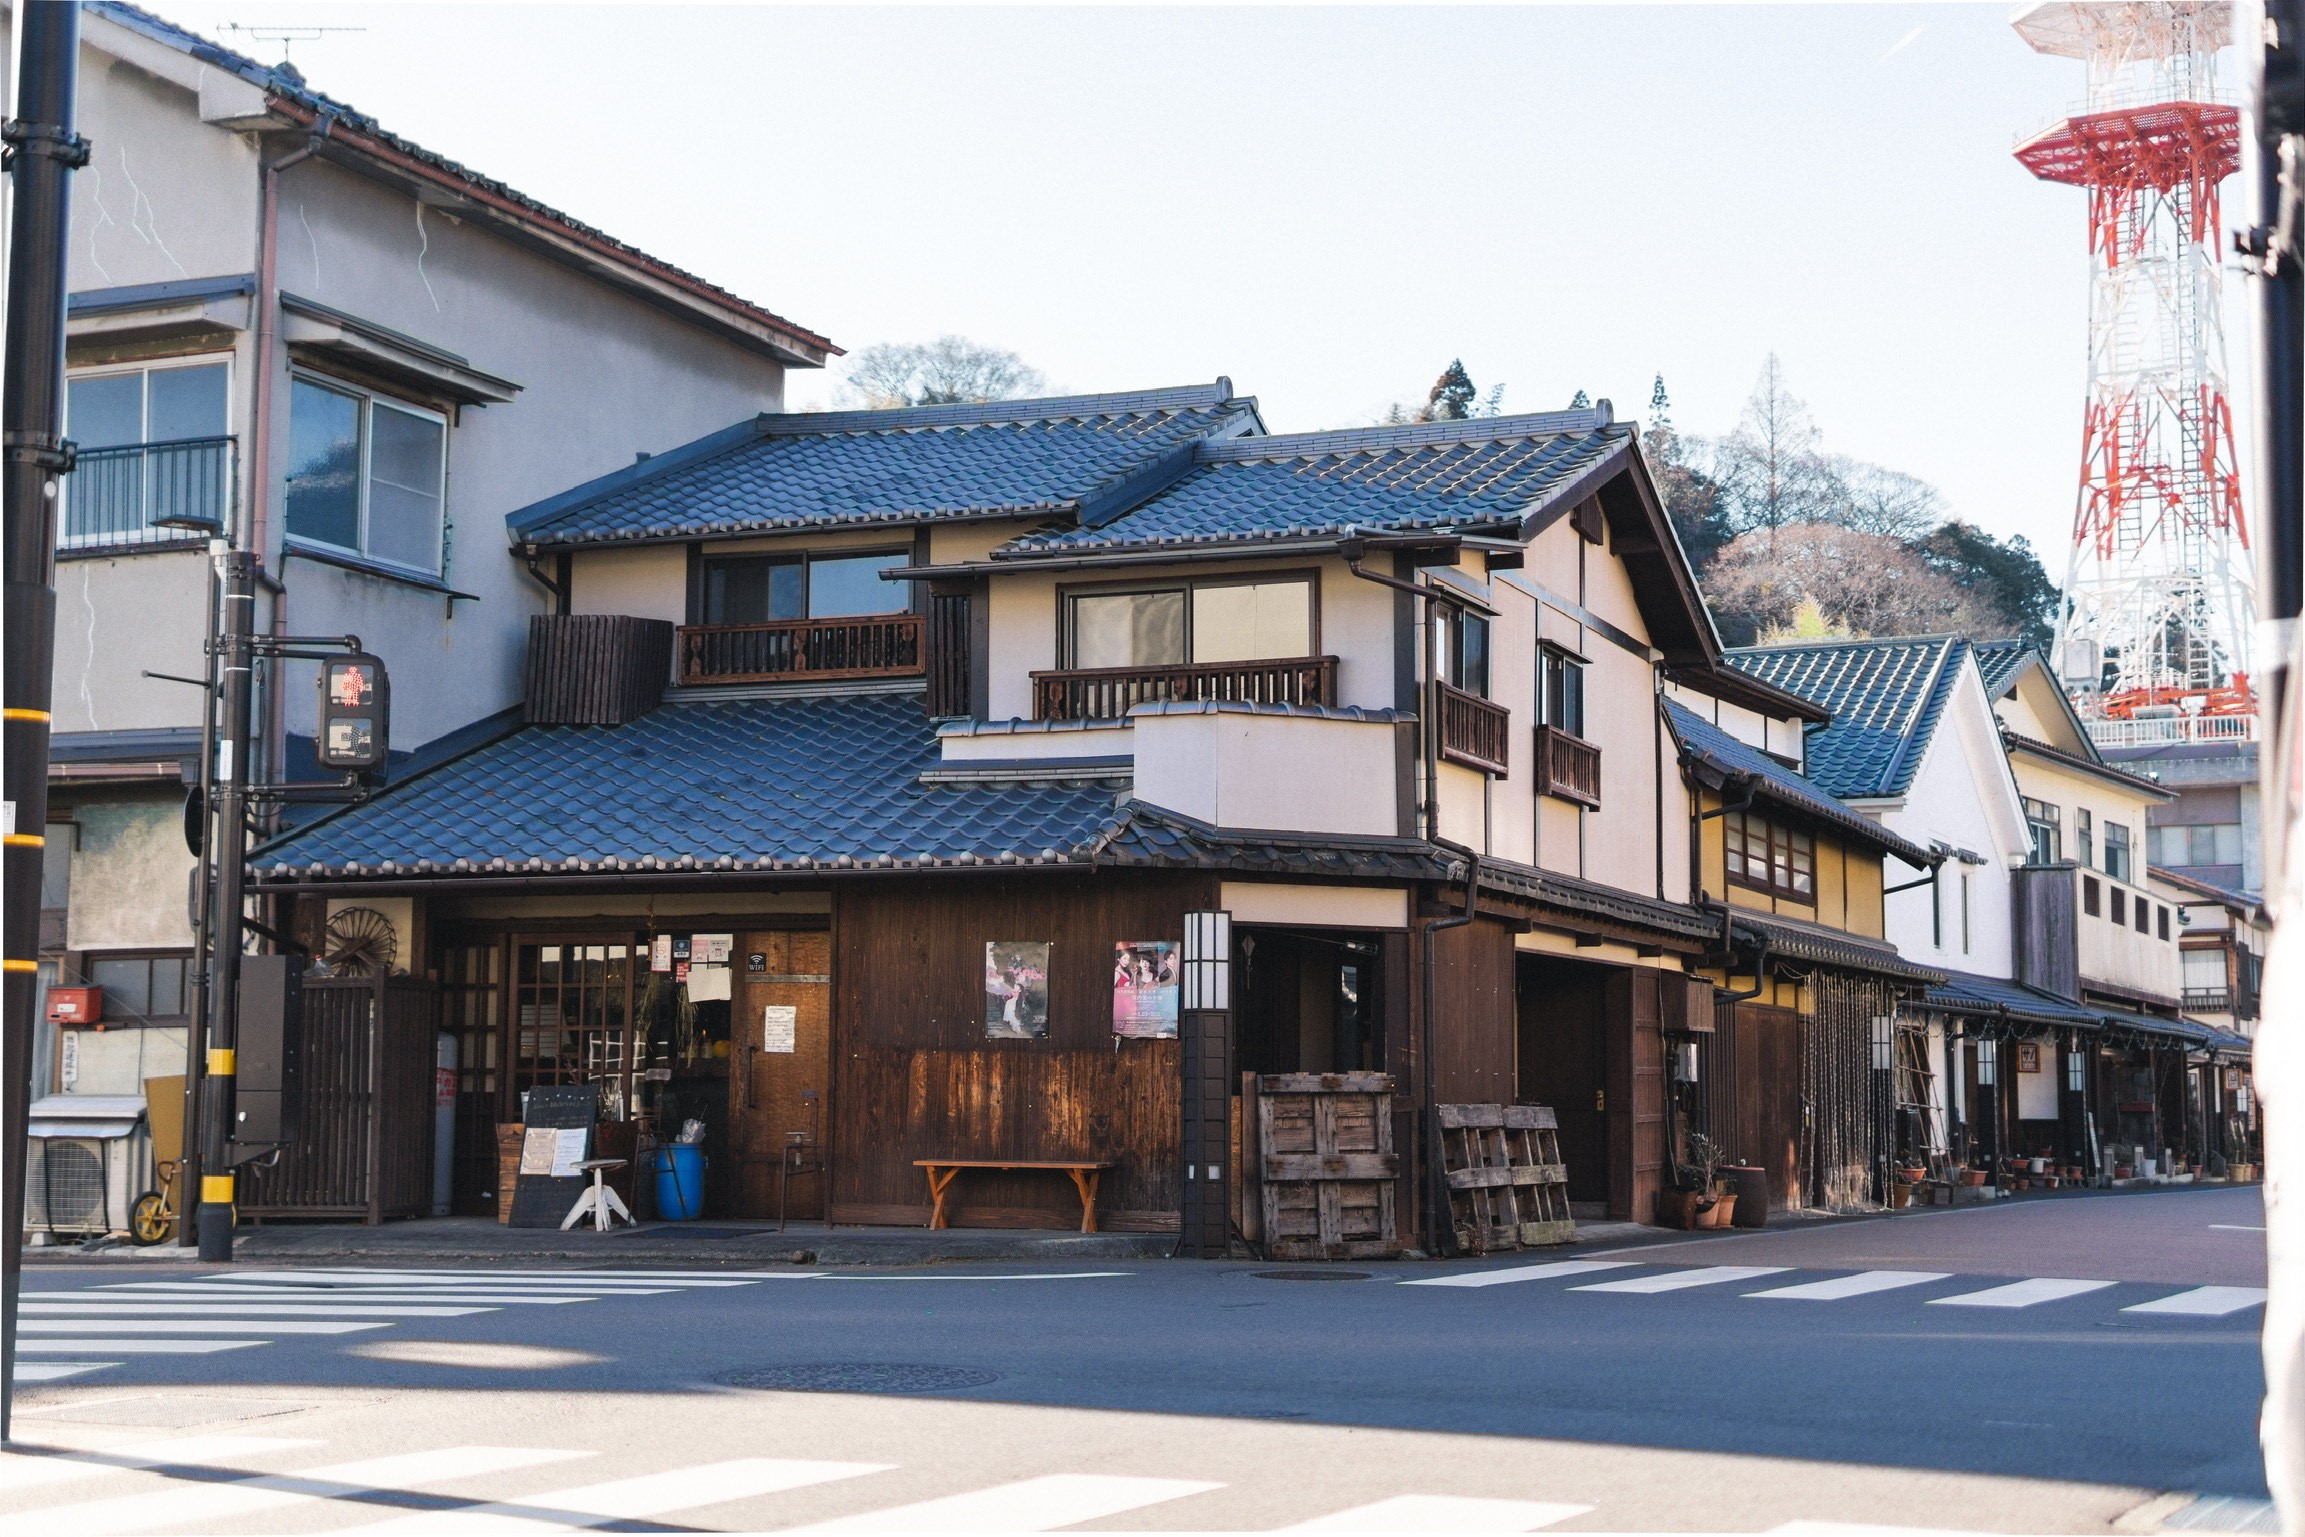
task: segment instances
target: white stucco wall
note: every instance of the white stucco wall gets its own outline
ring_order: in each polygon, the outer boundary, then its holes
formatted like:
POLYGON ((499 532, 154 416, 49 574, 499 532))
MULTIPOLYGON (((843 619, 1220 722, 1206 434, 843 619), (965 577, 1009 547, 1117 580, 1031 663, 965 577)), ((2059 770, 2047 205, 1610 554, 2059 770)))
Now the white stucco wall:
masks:
MULTIPOLYGON (((1967 659, 1901 804, 1880 811, 1880 820, 1892 830, 1925 847, 1936 841, 1983 856, 1982 865, 1949 860, 1940 869, 1936 891, 1921 886, 1885 898, 1888 936, 1903 955, 1920 963, 2001 978, 2014 974, 2012 867, 2025 861, 2029 843, 2016 783, 1998 738, 1994 714, 1973 659, 1967 659), (1969 909, 1966 944, 1962 919, 1962 877, 1967 876, 1969 909), (1931 896, 1939 903, 1940 923, 1932 926, 1931 896)), ((1926 874, 1890 856, 1884 862, 1886 886, 1900 885, 1926 874)))
POLYGON ((1389 836, 1398 831, 1393 775, 1393 726, 1389 723, 1215 711, 1187 712, 1134 714, 1135 798, 1225 827, 1389 836))
POLYGON ((182 791, 171 788, 145 798, 82 802, 73 809, 78 828, 67 914, 67 950, 95 950, 188 948, 192 941, 188 909, 189 879, 194 864, 183 837, 182 791))

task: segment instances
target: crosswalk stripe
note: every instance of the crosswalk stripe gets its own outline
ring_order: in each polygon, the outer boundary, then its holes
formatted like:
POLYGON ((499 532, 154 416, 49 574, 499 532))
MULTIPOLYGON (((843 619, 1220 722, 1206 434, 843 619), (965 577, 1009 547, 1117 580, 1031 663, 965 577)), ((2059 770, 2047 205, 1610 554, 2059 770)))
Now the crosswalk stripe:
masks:
POLYGON ((1083 1474, 1057 1474, 860 1514, 795 1530, 803 1531, 954 1532, 1049 1531, 1224 1487, 1221 1483, 1174 1479, 1083 1474))
POLYGON ((22 1313, 71 1314, 114 1316, 129 1314, 184 1315, 260 1314, 264 1315, 338 1317, 463 1317, 494 1311, 487 1306, 439 1306, 335 1305, 247 1300, 209 1301, 152 1300, 114 1297, 82 1297, 71 1301, 25 1300, 19 1304, 22 1313))
POLYGON ((2261 1305, 2267 1301, 2268 1293, 2264 1288, 2225 1286, 2203 1286, 2123 1308, 2122 1312, 2186 1316, 2221 1317, 2261 1305))
POLYGON ((1783 1266, 1715 1266, 1681 1270, 1571 1288, 1575 1291, 1652 1294, 1745 1280, 1767 1275, 1782 1273, 1792 1268, 1783 1266))
POLYGON ((1747 1293, 1747 1297, 1794 1300, 1832 1300, 1865 1295, 1948 1279, 1952 1273, 1915 1271, 1877 1270, 1831 1279, 1747 1293))
POLYGON ((1406 1286, 1480 1288, 1633 1267, 1635 1262, 1584 1260, 1556 1262, 1418 1279, 1397 1283, 1406 1286))
POLYGON ((1133 1274, 1128 1272, 1064 1272, 1060 1273, 995 1274, 949 1273, 913 1274, 826 1274, 815 1278, 839 1281, 952 1281, 961 1282, 984 1281, 1032 1281, 1098 1278, 1121 1278, 1133 1274))
POLYGON ((26 1335, 66 1333, 94 1336, 117 1334, 293 1334, 338 1335, 392 1327, 382 1321, 347 1321, 310 1319, 98 1318, 82 1316, 69 1318, 30 1318, 20 1321, 19 1332, 26 1335))
MULTIPOLYGON (((147 1282, 109 1286, 83 1293, 54 1289, 24 1294, 43 1298, 73 1296, 193 1300, 222 1297, 325 1301, 331 1298, 364 1302, 443 1304, 476 1303, 491 1305, 562 1305, 593 1301, 596 1294, 568 1295, 531 1295, 502 1292, 453 1292, 421 1291, 402 1293, 309 1288, 234 1286, 227 1288, 212 1284, 147 1282)), ((665 1295, 657 1290, 629 1295, 665 1295)))
POLYGON ((67 1531, 74 1537, 101 1537, 163 1528, 177 1530, 205 1522, 240 1518, 316 1501, 354 1503, 374 1495, 419 1491, 440 1484, 590 1455, 558 1450, 465 1446, 307 1469, 290 1474, 176 1485, 160 1490, 0 1516, 0 1537, 30 1537, 67 1531))
POLYGON ((516 1501, 494 1502, 456 1509, 422 1512, 344 1530, 374 1535, 413 1533, 472 1535, 505 1532, 570 1530, 605 1521, 641 1521, 675 1512, 798 1489, 889 1470, 888 1464, 773 1459, 733 1460, 551 1492, 516 1501))
POLYGON ((16 1361, 11 1368, 11 1380, 16 1383, 34 1383, 60 1380, 125 1364, 120 1362, 38 1362, 16 1361))
MULTIPOLYGON (((342 1284, 318 1285, 293 1289, 305 1295, 355 1297, 390 1292, 396 1295, 428 1296, 452 1292, 470 1294, 502 1294, 537 1297, 654 1296, 673 1294, 687 1288, 620 1283, 585 1285, 532 1282, 494 1282, 476 1279, 454 1286, 403 1285, 396 1288, 354 1286, 342 1284)), ((190 1289, 213 1294, 239 1294, 258 1290, 221 1280, 193 1284, 190 1289)), ((276 1283, 265 1290, 278 1289, 276 1283)))
MULTIPOLYGON (((405 1286, 491 1284, 503 1278, 524 1286, 564 1286, 580 1288, 600 1284, 677 1284, 682 1287, 723 1288, 751 1286, 766 1278, 795 1274, 791 1272, 764 1272, 758 1277, 703 1276, 676 1272, 630 1271, 506 1270, 492 1269, 463 1271, 286 1270, 237 1272, 233 1279, 267 1282, 329 1282, 405 1286)), ((216 1284, 230 1284, 223 1277, 216 1284)))
POLYGON ((1401 1495, 1354 1507, 1277 1530, 1290 1533, 1409 1533, 1413 1532, 1512 1533, 1536 1531, 1594 1510, 1592 1505, 1433 1495, 1401 1495))
POLYGON ((200 1465, 227 1459, 242 1459, 321 1445, 317 1440, 233 1435, 214 1435, 163 1439, 92 1451, 12 1447, 9 1455, 0 1459, 0 1490, 9 1492, 99 1476, 122 1470, 181 1465, 200 1465))
POLYGON ((108 1338, 34 1339, 19 1338, 18 1354, 79 1354, 201 1355, 248 1348, 269 1342, 259 1339, 145 1339, 112 1337, 108 1338))
POLYGON ((1967 1293, 1930 1299, 1929 1305, 2001 1308, 2020 1308, 2072 1297, 2112 1287, 2117 1283, 2110 1281, 2035 1278, 1967 1293))

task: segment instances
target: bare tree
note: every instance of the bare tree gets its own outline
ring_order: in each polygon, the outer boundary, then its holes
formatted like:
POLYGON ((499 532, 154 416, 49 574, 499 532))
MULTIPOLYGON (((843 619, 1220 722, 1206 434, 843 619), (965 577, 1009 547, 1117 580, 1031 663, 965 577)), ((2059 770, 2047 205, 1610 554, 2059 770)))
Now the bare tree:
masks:
POLYGON ((1932 486, 1915 476, 1863 461, 1835 455, 1822 460, 1823 469, 1837 492, 1838 514, 1833 520, 1863 532, 1885 534, 1910 542, 1946 521, 1947 509, 1942 495, 1932 486))
POLYGON ((878 343, 859 350, 846 361, 838 394, 842 403, 877 408, 983 402, 1026 397, 1046 387, 1045 377, 1016 354, 949 333, 928 343, 878 343))
POLYGON ((1734 432, 1714 445, 1711 469, 1729 504, 1731 520, 1739 529, 1773 529, 1827 515, 1836 498, 1829 469, 1816 447, 1820 436, 1804 402, 1789 391, 1780 359, 1773 352, 1768 355, 1734 432))
POLYGON ((2010 622, 1987 593, 1959 586, 1898 539, 1829 523, 1805 522, 1748 531, 1721 548, 1705 575, 1706 594, 1725 639, 1743 645, 1764 632, 1801 628, 1804 604, 1812 604, 1827 625, 1860 636, 1954 633, 1992 636, 2008 632, 2010 622))

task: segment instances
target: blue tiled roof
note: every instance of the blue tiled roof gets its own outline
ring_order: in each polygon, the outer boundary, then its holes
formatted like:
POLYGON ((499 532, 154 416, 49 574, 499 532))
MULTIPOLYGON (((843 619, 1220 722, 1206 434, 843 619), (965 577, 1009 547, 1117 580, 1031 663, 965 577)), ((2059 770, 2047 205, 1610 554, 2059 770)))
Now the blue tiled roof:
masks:
POLYGON ((923 785, 917 776, 940 759, 937 736, 916 693, 671 703, 630 724, 612 727, 535 726, 476 749, 255 851, 250 864, 259 879, 824 870, 1034 865, 1194 865, 1307 874, 1442 878, 1448 861, 1415 839, 1232 834, 1078 781, 923 785))
POLYGON ((1757 794, 1850 832, 1917 867, 1931 863, 1937 857, 1846 806, 1817 785, 1765 753, 1742 742, 1674 700, 1665 701, 1668 720, 1685 754, 1709 765, 1718 773, 1733 779, 1753 781, 1757 794))
POLYGON ((1952 970, 1946 982, 1930 989, 1926 999, 1930 1006, 1957 1013, 1997 1014, 2004 1011, 2013 1017, 2033 1023, 2094 1028, 2102 1024, 2102 1012, 2010 980, 1952 970))
POLYGON ((1806 766, 1809 778, 1839 798, 1900 796, 1910 788, 1931 736, 1953 692, 1970 643, 1960 637, 1932 636, 1873 640, 1817 642, 1732 650, 1725 654, 1733 666, 1825 706, 1833 715, 1829 724, 1807 736, 1806 766))
POLYGON ((1234 398, 1228 382, 1170 390, 981 405, 762 416, 508 515, 515 538, 547 546, 990 516, 1083 515, 1100 498, 1173 461, 1199 439, 1258 428, 1253 402, 1234 398))
POLYGON ((2032 644, 2020 639, 1975 642, 1974 649, 1989 699, 1997 700, 2006 694, 2020 672, 2029 661, 2040 660, 2046 665, 2046 660, 2032 644))
POLYGON ((1222 440, 1199 444, 1192 467, 1172 484, 1108 521, 1036 533, 1002 547, 1003 559, 1142 546, 1194 545, 1281 535, 1332 533, 1349 526, 1372 531, 1492 525, 1515 521, 1557 499, 1580 494, 1628 448, 1632 433, 1597 411, 1222 440))

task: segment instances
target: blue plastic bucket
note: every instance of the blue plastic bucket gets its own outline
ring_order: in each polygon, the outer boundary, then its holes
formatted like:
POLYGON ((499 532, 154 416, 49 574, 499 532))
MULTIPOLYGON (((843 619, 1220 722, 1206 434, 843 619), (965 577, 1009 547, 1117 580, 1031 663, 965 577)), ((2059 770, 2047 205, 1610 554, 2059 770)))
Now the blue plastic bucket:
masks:
POLYGON ((705 1164, 704 1150, 699 1145, 674 1143, 658 1147, 654 1165, 656 1214, 662 1220, 678 1221, 694 1219, 701 1214, 705 1164))

